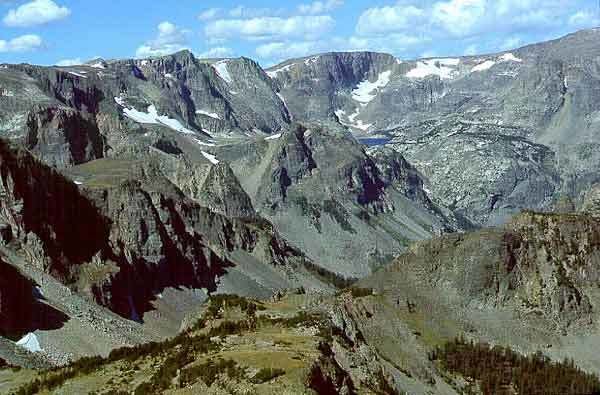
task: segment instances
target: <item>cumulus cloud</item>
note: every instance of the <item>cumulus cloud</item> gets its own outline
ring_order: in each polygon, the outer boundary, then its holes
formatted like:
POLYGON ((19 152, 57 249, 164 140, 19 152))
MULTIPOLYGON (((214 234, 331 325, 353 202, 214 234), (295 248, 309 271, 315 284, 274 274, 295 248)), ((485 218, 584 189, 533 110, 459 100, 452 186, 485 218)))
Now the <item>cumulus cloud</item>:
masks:
POLYGON ((41 48, 43 45, 43 41, 38 35, 28 34, 14 38, 10 40, 0 40, 0 53, 5 52, 21 52, 32 51, 41 48))
POLYGON ((260 17, 245 19, 221 19, 210 22, 205 26, 204 33, 210 39, 230 39, 236 37, 242 38, 248 40, 262 40, 285 37, 315 37, 329 32, 333 29, 335 22, 331 16, 325 15, 319 16, 294 16, 286 18, 280 17, 260 17))
POLYGON ((329 12, 334 10, 344 5, 344 0, 325 0, 321 1, 315 1, 311 3, 303 4, 298 5, 298 12, 302 14, 321 14, 329 12))
POLYGON ((241 6, 236 7, 231 9, 227 13, 229 17, 234 18, 254 18, 268 16, 282 16, 286 14, 285 9, 263 8, 257 8, 241 6))
POLYGON ((201 12, 199 16, 198 17, 199 20, 204 21, 214 19, 218 17, 222 14, 223 10, 219 8, 210 8, 201 12))
POLYGON ((79 65, 83 64, 81 58, 75 58, 71 59, 64 59, 57 62, 56 63, 55 65, 58 66, 64 66, 62 67, 69 66, 79 65))
POLYGON ((213 47, 215 48, 210 48, 210 49, 197 55, 198 57, 203 58, 226 58, 231 57, 234 55, 234 51, 230 48, 226 47, 213 47))
POLYGON ((11 27, 26 27, 45 24, 54 21, 66 18, 72 13, 67 7, 57 5, 53 0, 33 0, 14 9, 9 10, 9 11, 3 19, 4 24, 11 27))
POLYGON ((487 0, 452 0, 445 2, 441 2, 435 3, 431 12, 431 16, 434 23, 439 25, 445 30, 450 33, 457 36, 463 36, 471 33, 473 29, 482 19, 486 13, 487 0))
POLYGON ((570 16, 568 20, 569 25, 577 28, 582 27, 597 26, 600 22, 598 18, 594 12, 590 10, 583 10, 575 13, 570 16))
POLYGON ((523 45, 523 41, 520 37, 514 36, 513 37, 509 37, 504 40, 500 46, 500 50, 505 50, 514 49, 522 45, 523 45))
POLYGON ((156 38, 145 43, 136 50, 136 57, 143 57, 162 56, 176 52, 187 48, 187 37, 189 33, 187 30, 181 28, 170 22, 166 21, 158 24, 158 33, 156 38))
POLYGON ((412 28, 423 20, 427 16, 425 10, 411 5, 406 6, 402 5, 394 6, 376 7, 365 10, 360 16, 356 28, 357 33, 361 35, 369 35, 407 30, 412 28))
MULTIPOLYGON (((390 32, 414 32, 419 31, 438 36, 450 35, 457 38, 462 38, 477 34, 493 32, 499 33, 521 31, 541 31, 550 27, 563 25, 568 16, 569 9, 576 8, 578 2, 572 2, 570 8, 564 0, 547 0, 541 3, 537 0, 442 0, 426 3, 411 0, 399 2, 393 5, 367 8, 360 16, 356 28, 357 33, 364 35, 382 34, 390 32)), ((571 17, 575 20, 589 21, 586 13, 581 12, 571 17)))
POLYGON ((456 53, 473 51, 474 47, 466 48, 478 40, 477 51, 494 51, 500 49, 513 48, 524 43, 514 37, 524 37, 527 42, 544 39, 552 32, 558 36, 567 32, 564 27, 579 28, 596 26, 600 21, 594 17, 595 10, 590 9, 589 1, 585 0, 520 0, 398 0, 393 3, 389 0, 389 4, 368 7, 360 14, 355 27, 356 40, 360 40, 379 47, 389 47, 393 53, 402 53, 403 49, 410 48, 410 56, 418 54, 415 50, 429 51, 430 42, 434 42, 438 51, 456 53), (392 35, 400 35, 393 41, 392 35))

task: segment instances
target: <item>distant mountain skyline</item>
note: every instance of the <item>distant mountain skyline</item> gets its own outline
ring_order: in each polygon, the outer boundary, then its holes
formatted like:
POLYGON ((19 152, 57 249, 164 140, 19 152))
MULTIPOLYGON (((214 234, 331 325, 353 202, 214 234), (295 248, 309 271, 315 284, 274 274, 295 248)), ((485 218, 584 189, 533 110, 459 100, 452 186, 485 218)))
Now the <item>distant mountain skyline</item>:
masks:
POLYGON ((190 49, 197 57, 229 57, 246 56, 257 60, 264 66, 270 66, 284 59, 328 51, 363 50, 386 52, 405 59, 433 56, 470 55, 506 50, 530 43, 552 39, 577 30, 598 26, 598 5, 592 0, 553 0, 547 1, 517 0, 407 0, 368 2, 356 0, 299 0, 283 3, 268 0, 245 2, 237 0, 212 1, 179 0, 176 6, 168 2, 147 3, 137 0, 116 4, 108 1, 42 0, 0 0, 0 62, 67 65, 81 63, 96 57, 111 58, 145 57, 169 54, 184 49, 190 49))

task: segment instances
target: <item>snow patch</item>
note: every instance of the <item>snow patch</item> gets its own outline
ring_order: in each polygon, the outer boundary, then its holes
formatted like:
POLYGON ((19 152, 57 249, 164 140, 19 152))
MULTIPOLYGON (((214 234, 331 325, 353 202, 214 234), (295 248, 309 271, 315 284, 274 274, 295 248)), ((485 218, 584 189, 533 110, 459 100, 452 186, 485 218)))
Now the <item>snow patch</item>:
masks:
POLYGON ((505 62, 507 61, 522 62, 523 60, 515 56, 514 54, 510 53, 504 53, 500 58, 500 60, 505 62))
POLYGON ((357 87, 352 93, 352 98, 356 101, 363 103, 368 103, 372 101, 376 96, 378 92, 377 91, 387 86, 390 80, 391 71, 385 71, 380 74, 375 82, 371 82, 367 79, 359 83, 357 87))
POLYGON ((278 73, 283 72, 289 71, 294 65, 294 63, 286 65, 274 70, 268 71, 265 73, 271 78, 276 78, 278 73))
POLYGON ((85 74, 85 72, 78 72, 68 71, 69 74, 79 77, 83 78, 87 78, 87 76, 83 74, 85 74))
POLYGON ((23 338, 16 342, 17 345, 28 350, 29 351, 33 353, 37 353, 42 351, 39 341, 37 337, 34 333, 27 333, 23 338))
POLYGON ((349 122, 342 121, 342 117, 345 117, 346 113, 344 110, 335 110, 335 114, 338 118, 340 123, 345 126, 362 130, 366 131, 374 124, 367 124, 360 120, 355 119, 360 115, 360 110, 358 107, 354 113, 347 117, 349 122))
POLYGON ((216 144, 208 142, 206 142, 196 139, 196 143, 202 146, 215 147, 216 145, 216 144))
POLYGON ((202 155, 213 164, 216 165, 220 163, 219 159, 218 161, 216 157, 216 156, 207 152, 203 151, 201 151, 202 155))
POLYGON ((218 119, 220 120, 221 118, 217 113, 205 111, 206 110, 198 110, 197 109, 196 114, 204 115, 207 116, 211 118, 218 119))
POLYGON ((229 72, 227 68, 227 61, 223 60, 225 61, 220 61, 213 64, 213 68, 214 68, 219 77, 229 84, 233 82, 233 81, 229 72))
POLYGON ((317 56, 315 56, 305 60, 304 63, 304 64, 308 66, 313 63, 315 63, 318 59, 319 57, 317 56))
POLYGON ((96 63, 90 64, 89 67, 101 69, 105 69, 105 67, 102 62, 98 62, 96 63))
POLYGON ((453 67, 459 65, 460 59, 447 58, 449 59, 433 59, 418 61, 415 68, 412 69, 405 75, 409 78, 423 78, 430 75, 436 75, 443 79, 453 79, 457 72, 453 67))
POLYGON ((473 72, 479 72, 487 70, 494 66, 496 63, 496 62, 489 60, 487 60, 475 66, 470 70, 473 72))
POLYGON ((194 134, 193 131, 186 128, 177 120, 164 115, 159 115, 155 106, 151 105, 147 108, 147 112, 143 112, 139 111, 134 108, 128 108, 123 97, 115 97, 115 102, 123 108, 124 115, 136 122, 146 124, 155 124, 162 125, 184 134, 194 134))
POLYGON ((281 138, 282 134, 283 133, 277 133, 279 134, 272 135, 268 137, 265 138, 265 140, 275 140, 281 138))

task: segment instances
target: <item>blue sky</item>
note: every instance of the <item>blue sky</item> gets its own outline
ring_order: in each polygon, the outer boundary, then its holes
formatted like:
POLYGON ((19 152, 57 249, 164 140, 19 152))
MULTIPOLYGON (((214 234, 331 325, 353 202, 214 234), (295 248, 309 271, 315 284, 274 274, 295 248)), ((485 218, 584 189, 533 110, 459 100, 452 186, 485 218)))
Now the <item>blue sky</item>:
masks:
POLYGON ((598 25, 598 0, 402 0, 390 1, 338 0, 255 1, 227 0, 153 0, 0 0, 0 62, 25 62, 39 64, 75 64, 95 57, 114 58, 143 57, 166 54, 186 48, 203 57, 248 56, 267 66, 288 58, 335 50, 370 50, 388 52, 405 59, 429 56, 442 56, 485 53, 509 49, 529 43, 555 38, 570 32, 598 25))

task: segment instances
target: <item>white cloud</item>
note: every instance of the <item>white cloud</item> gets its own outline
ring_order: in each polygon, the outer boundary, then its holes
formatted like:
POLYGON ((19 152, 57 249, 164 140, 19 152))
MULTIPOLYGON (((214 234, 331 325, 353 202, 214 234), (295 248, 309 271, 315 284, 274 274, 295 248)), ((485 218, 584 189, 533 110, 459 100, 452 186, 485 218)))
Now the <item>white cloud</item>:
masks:
POLYGON ((258 46, 255 50, 256 54, 263 64, 274 64, 290 58, 302 57, 319 53, 334 51, 369 51, 392 52, 406 50, 413 47, 418 44, 422 44, 426 38, 416 37, 403 34, 389 34, 384 41, 377 38, 372 38, 356 36, 346 37, 334 37, 329 39, 298 41, 285 40, 266 43, 258 46))
POLYGON ((319 52, 321 48, 319 42, 313 41, 307 41, 303 42, 274 42, 261 45, 256 48, 256 52, 259 57, 263 59, 270 59, 268 60, 300 57, 319 52))
POLYGON ((71 66, 84 64, 83 63, 81 59, 82 58, 75 58, 71 59, 64 59, 59 61, 54 65, 59 66, 71 66))
POLYGON ((512 36, 514 37, 509 37, 504 40, 500 46, 500 49, 504 50, 515 49, 520 46, 523 45, 523 41, 520 37, 512 36))
POLYGON ((234 51, 230 48, 226 47, 215 47, 197 55, 200 58, 226 58, 231 57, 234 55, 234 51))
POLYGON ((11 9, 3 19, 4 24, 11 27, 25 27, 44 24, 65 18, 69 16, 72 12, 66 7, 57 5, 53 0, 33 0, 15 9, 11 9))
POLYGON ((41 38, 36 35, 31 34, 27 35, 23 35, 7 41, 5 40, 0 40, 0 53, 5 52, 21 52, 32 51, 40 48, 43 46, 43 42, 41 38))
POLYGON ((187 39, 188 31, 180 28, 172 23, 167 21, 158 24, 158 36, 153 40, 149 41, 141 46, 136 51, 136 57, 143 57, 162 56, 176 52, 187 48, 187 39))
POLYGON ((570 16, 568 21, 569 25, 580 28, 583 27, 590 27, 599 25, 599 20, 595 13, 589 10, 583 10, 575 13, 570 16))
POLYGON ((298 5, 298 12, 305 14, 320 14, 329 12, 334 10, 344 5, 344 0, 325 0, 321 1, 315 1, 311 3, 303 4, 298 5))
POLYGON ((245 18, 243 19, 252 18, 262 17, 269 16, 281 16, 285 14, 285 12, 283 9, 263 8, 254 8, 242 6, 238 6, 228 11, 228 16, 232 18, 245 18))
POLYGON ((421 8, 410 5, 406 6, 402 5, 378 7, 365 10, 360 16, 356 28, 357 33, 364 35, 370 35, 397 31, 401 31, 414 28, 415 25, 426 16, 426 12, 421 8))
POLYGON ((204 34, 210 39, 229 39, 235 37, 240 37, 247 40, 260 40, 284 37, 316 37, 329 32, 333 29, 335 22, 331 16, 325 15, 320 16, 293 16, 288 18, 276 17, 259 17, 247 19, 222 19, 211 22, 205 26, 204 34))
POLYGON ((368 49, 386 50, 392 53, 413 56, 430 49, 433 43, 436 51, 448 54, 464 52, 471 53, 476 48, 478 53, 516 47, 524 43, 514 37, 521 37, 528 42, 550 36, 554 37, 565 33, 565 27, 579 28, 597 25, 600 21, 593 17, 594 13, 589 4, 589 0, 546 0, 542 3, 538 0, 426 0, 386 0, 392 3, 369 7, 362 12, 356 23, 354 41, 366 44, 368 49), (477 47, 464 48, 474 43, 477 39, 477 47))
POLYGON ((486 13, 487 0, 452 0, 445 2, 434 3, 431 15, 433 22, 441 26, 448 32, 457 36, 463 36, 472 33, 472 31, 482 20, 486 13))
POLYGON ((200 13, 198 17, 199 20, 204 21, 210 20, 216 18, 222 14, 222 9, 218 8, 209 8, 211 9, 207 9, 200 13))

